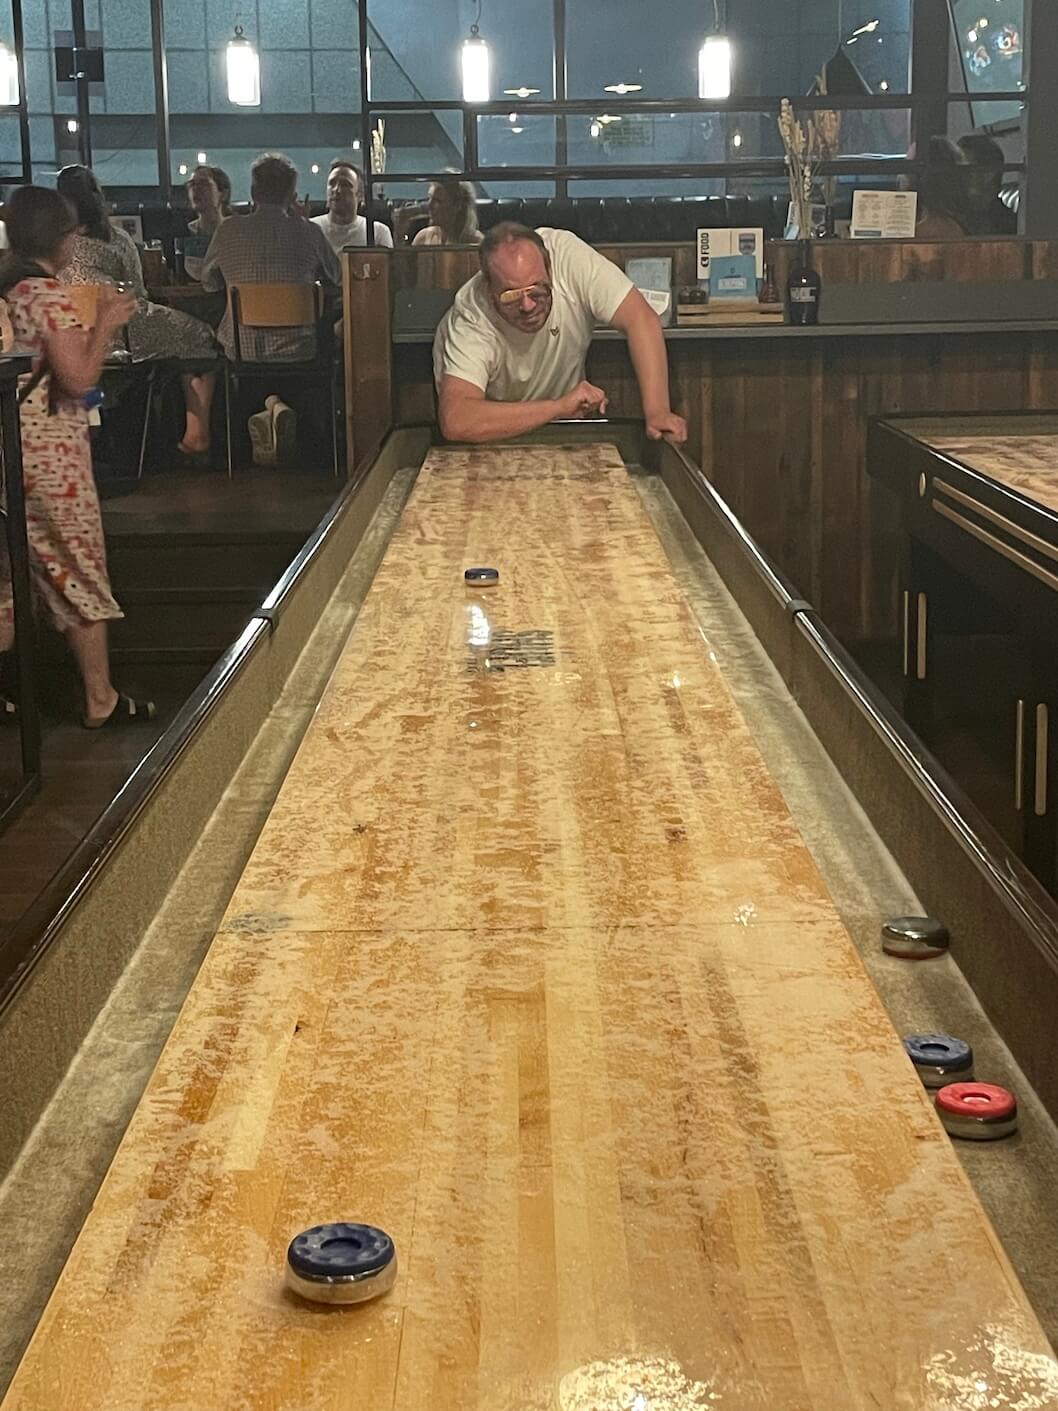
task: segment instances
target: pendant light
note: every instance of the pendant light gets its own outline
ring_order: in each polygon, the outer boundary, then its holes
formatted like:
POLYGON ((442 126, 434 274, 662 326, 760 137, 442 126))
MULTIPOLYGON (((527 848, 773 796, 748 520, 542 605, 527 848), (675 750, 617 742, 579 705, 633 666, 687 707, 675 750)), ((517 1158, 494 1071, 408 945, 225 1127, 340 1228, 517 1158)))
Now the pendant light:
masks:
POLYGON ((6 44, 0 43, 0 106, 17 107, 20 100, 20 92, 17 57, 6 44))
POLYGON ((228 101, 234 105, 244 107, 257 107, 261 105, 260 58, 252 43, 247 39, 241 26, 236 23, 233 39, 228 42, 226 52, 227 93, 228 101))
POLYGON ((487 103, 491 100, 491 55, 488 43, 480 36, 479 25, 481 14, 481 0, 478 0, 476 21, 471 25, 469 37, 463 43, 461 57, 463 102, 476 104, 487 103))
POLYGON ((726 99, 731 95, 732 47, 730 39, 722 32, 719 9, 719 0, 714 0, 714 33, 707 36, 699 52, 698 65, 698 91, 700 99, 726 99))

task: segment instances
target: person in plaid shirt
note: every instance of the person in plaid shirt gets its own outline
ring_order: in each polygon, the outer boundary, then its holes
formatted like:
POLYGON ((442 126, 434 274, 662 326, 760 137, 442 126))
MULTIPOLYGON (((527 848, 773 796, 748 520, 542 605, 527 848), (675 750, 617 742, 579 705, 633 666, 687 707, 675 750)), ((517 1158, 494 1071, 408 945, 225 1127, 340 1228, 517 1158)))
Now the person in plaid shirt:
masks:
MULTIPOLYGON (((284 155, 268 154, 258 157, 252 168, 251 194, 254 206, 253 214, 224 221, 214 235, 202 267, 201 282, 205 290, 219 290, 238 283, 304 283, 320 281, 326 285, 339 286, 341 274, 339 261, 320 228, 304 217, 296 203, 297 167, 284 155)), ((308 327, 240 331, 242 357, 252 361, 286 361, 311 359, 315 351, 314 331, 308 327)), ((228 357, 235 357, 230 309, 221 324, 217 335, 228 357)))

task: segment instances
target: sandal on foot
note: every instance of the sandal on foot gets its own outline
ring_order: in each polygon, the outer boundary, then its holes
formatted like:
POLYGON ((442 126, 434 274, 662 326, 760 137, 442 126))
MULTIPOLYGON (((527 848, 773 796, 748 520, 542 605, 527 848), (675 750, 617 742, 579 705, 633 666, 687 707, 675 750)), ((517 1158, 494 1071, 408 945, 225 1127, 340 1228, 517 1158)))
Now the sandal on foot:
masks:
POLYGON ((110 714, 104 717, 96 717, 82 716, 82 725, 84 729, 95 730, 113 726, 122 726, 132 724, 145 724, 155 719, 157 711, 154 701, 138 701, 127 695, 119 693, 117 702, 110 714))

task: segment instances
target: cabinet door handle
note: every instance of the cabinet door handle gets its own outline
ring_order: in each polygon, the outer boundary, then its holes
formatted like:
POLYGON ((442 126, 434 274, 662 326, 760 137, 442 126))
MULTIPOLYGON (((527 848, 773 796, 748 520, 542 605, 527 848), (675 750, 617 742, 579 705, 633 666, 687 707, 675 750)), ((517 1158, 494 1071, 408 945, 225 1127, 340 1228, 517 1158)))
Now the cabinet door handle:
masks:
POLYGON ((927 670, 927 637, 928 615, 927 597, 925 593, 918 593, 917 603, 917 679, 923 682, 926 678, 927 670))
POLYGON ((902 619, 903 625, 902 656, 903 676, 908 677, 910 670, 910 591, 905 589, 902 594, 902 619))
POLYGON ((1035 775, 1035 813, 1038 818, 1046 815, 1048 806, 1048 746, 1049 713, 1047 704, 1038 704, 1036 708, 1035 775))
POLYGON ((1015 807, 1018 812, 1022 811, 1024 803, 1024 751, 1025 703, 1023 699, 1019 698, 1016 703, 1015 759, 1014 794, 1015 807))

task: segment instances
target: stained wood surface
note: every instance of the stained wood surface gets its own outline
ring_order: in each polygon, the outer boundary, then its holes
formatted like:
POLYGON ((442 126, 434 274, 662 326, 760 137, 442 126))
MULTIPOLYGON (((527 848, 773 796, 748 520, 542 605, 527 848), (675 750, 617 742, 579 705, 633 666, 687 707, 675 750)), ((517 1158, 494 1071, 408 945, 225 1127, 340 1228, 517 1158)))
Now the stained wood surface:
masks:
POLYGON ((1058 1407, 1058 1372, 1043 1335, 936 1119, 735 704, 615 450, 596 447, 433 452, 209 955, 9 1394, 3 1411, 628 1411, 951 1411, 1058 1407), (378 1222, 396 1238, 401 1272, 389 1298, 357 1309, 320 1310, 282 1291, 284 1248, 299 1228, 337 1217, 378 1222), (478 562, 500 568, 499 589, 468 594, 461 570, 478 562))
POLYGON ((970 419, 916 418, 901 423, 901 428, 930 447, 952 457, 968 467, 1049 508, 1058 510, 1058 415, 1024 417, 987 417, 970 419))

